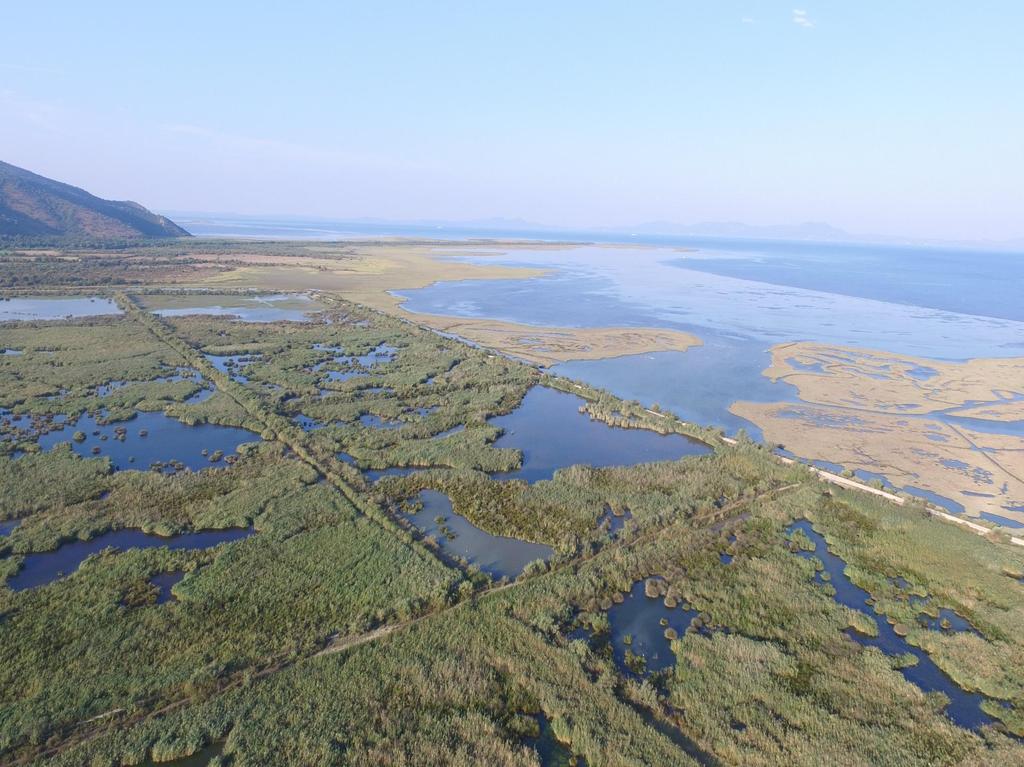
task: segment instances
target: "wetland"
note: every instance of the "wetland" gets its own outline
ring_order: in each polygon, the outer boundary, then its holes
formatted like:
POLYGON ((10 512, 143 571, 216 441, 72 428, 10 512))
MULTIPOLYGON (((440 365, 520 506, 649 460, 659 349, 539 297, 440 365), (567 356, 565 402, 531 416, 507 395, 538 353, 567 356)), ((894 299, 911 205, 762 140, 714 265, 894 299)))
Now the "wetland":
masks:
MULTIPOLYGON (((0 323, 1 364, 0 687, 0 757, 26 764, 228 763, 233 765, 392 764, 819 764, 825 761, 899 765, 1011 763, 1021 760, 1024 550, 997 536, 983 537, 868 493, 827 485, 803 466, 780 463, 747 420, 727 409, 740 398, 763 406, 818 407, 802 377, 838 374, 825 349, 779 353, 792 374, 765 376, 795 310, 782 305, 761 329, 729 327, 729 294, 698 324, 688 316, 668 325, 704 343, 608 360, 545 357, 542 370, 467 334, 473 346, 385 300, 386 287, 423 288, 435 253, 471 253, 483 266, 445 259, 435 278, 487 274, 466 315, 515 287, 516 259, 581 266, 589 258, 605 272, 576 274, 579 301, 567 302, 565 273, 543 270, 497 320, 513 323, 521 343, 549 355, 549 340, 523 329, 525 319, 544 327, 666 328, 651 309, 623 314, 615 249, 533 248, 526 257, 486 254, 480 246, 195 242, 172 282, 103 296, 119 312, 0 323), (414 271, 387 279, 376 258, 414 271), (658 381, 658 354, 666 355, 673 378, 658 381), (186 279, 204 280, 203 292, 183 288, 186 279)), ((1014 397, 970 392, 951 403, 941 427, 1017 422, 988 411, 1017 412, 1014 397)), ((951 390, 954 371, 904 338, 899 386, 951 390)), ((1008 433, 975 428, 971 440, 997 450, 1008 433)), ((144 245, 133 258, 160 258, 165 279, 169 246, 144 245)), ((839 322, 841 300, 818 298, 811 302, 839 322)), ((878 406, 876 378, 856 390, 878 406)), ((914 423, 934 416, 907 410, 891 415, 914 423)))

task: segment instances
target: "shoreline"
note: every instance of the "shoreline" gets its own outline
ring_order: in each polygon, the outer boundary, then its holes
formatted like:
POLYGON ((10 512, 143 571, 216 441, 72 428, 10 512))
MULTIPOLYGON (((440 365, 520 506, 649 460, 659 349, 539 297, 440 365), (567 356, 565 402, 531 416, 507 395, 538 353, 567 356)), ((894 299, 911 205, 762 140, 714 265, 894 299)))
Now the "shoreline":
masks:
MULTIPOLYGON (((550 269, 467 263, 457 257, 500 255, 497 248, 528 247, 533 250, 583 246, 579 243, 476 242, 463 246, 440 241, 427 245, 393 241, 372 246, 348 245, 341 251, 319 242, 305 247, 302 256, 243 255, 234 259, 245 264, 201 282, 202 289, 252 287, 278 291, 315 289, 442 332, 452 333, 467 340, 537 365, 548 366, 572 360, 593 360, 664 351, 685 351, 702 343, 694 334, 666 328, 609 326, 588 328, 536 325, 481 318, 469 318, 413 312, 404 307, 405 298, 393 295, 393 291, 421 289, 440 282, 471 280, 532 279, 552 273, 550 269), (496 252, 480 253, 483 244, 496 252)), ((195 255, 200 260, 217 260, 216 256, 195 255)))

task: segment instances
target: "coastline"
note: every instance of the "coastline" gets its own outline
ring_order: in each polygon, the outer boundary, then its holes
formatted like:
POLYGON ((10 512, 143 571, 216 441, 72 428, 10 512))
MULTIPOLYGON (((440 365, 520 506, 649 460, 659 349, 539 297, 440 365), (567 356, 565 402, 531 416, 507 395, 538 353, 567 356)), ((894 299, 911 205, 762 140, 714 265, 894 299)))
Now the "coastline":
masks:
MULTIPOLYGON (((990 435, 958 433, 947 426, 908 420, 960 405, 966 415, 995 421, 1015 419, 1024 402, 998 400, 999 413, 987 412, 978 403, 999 388, 1011 390, 1024 366, 1015 366, 1016 360, 984 358, 956 363, 838 345, 789 341, 772 346, 772 363, 763 376, 795 385, 801 403, 747 403, 738 397, 728 410, 761 429, 767 441, 784 443, 792 452, 809 460, 822 460, 879 475, 898 486, 928 491, 935 498, 963 497, 965 510, 972 516, 988 515, 991 521, 1024 522, 1024 513, 1006 508, 986 488, 986 483, 1007 489, 1012 500, 1024 473, 1016 468, 1019 445, 1003 444, 990 435), (907 428, 925 429, 908 445, 907 428), (982 450, 981 463, 972 461, 982 450)), ((419 289, 441 282, 473 280, 527 280, 552 274, 550 269, 466 262, 459 257, 497 256, 515 249, 545 250, 584 247, 577 243, 541 243, 517 241, 413 242, 394 239, 369 243, 302 243, 298 254, 288 257, 266 254, 236 257, 236 267, 204 281, 204 288, 248 286, 274 290, 321 290, 544 368, 569 360, 596 360, 665 351, 686 351, 702 343, 695 335, 673 329, 650 327, 560 327, 409 311, 404 298, 392 292, 419 289)))
MULTIPOLYGON (((365 245, 312 243, 303 245, 311 254, 289 257, 259 254, 234 257, 240 265, 201 282, 204 289, 251 287, 280 291, 319 290, 425 326, 543 367, 572 360, 592 360, 663 351, 684 351, 702 343, 694 334, 663 328, 637 327, 572 327, 537 325, 497 320, 417 313, 404 308, 405 299, 394 295, 393 291, 420 289, 439 282, 469 280, 508 280, 531 279, 552 273, 549 269, 464 263, 450 257, 496 255, 499 250, 526 246, 533 250, 575 247, 571 244, 529 243, 519 242, 410 244, 398 240, 365 245)), ((216 256, 199 256, 198 260, 221 260, 216 256)))

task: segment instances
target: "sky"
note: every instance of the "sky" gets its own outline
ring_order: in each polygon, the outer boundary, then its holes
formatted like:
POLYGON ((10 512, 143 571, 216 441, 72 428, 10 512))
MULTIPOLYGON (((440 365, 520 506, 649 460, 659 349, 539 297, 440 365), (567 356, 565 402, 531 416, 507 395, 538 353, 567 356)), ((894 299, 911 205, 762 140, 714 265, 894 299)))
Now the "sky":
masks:
POLYGON ((570 227, 623 226, 650 221, 739 221, 759 225, 822 221, 854 232, 943 239, 1024 239, 1024 4, 1016 0, 789 1, 720 0, 451 1, 90 3, 53 1, 5 4, 0 25, 0 159, 115 199, 134 199, 154 209, 349 218, 470 220, 503 216, 570 227))

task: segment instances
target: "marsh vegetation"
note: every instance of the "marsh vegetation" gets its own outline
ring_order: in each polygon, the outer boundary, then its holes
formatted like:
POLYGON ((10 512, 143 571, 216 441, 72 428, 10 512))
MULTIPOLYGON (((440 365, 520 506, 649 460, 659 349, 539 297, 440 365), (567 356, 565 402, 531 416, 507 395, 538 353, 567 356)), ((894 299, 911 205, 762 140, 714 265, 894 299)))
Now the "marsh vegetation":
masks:
POLYGON ((203 314, 153 315, 161 293, 152 288, 114 295, 122 315, 0 324, 0 347, 23 353, 0 356, 0 578, 0 753, 5 762, 108 765, 200 755, 242 765, 540 764, 550 758, 589 764, 971 764, 1020 762, 1024 698, 1024 552, 932 520, 917 507, 823 486, 805 467, 781 465, 766 448, 743 438, 730 445, 718 433, 324 294, 309 321, 242 322, 203 314), (192 464, 175 442, 157 470, 125 468, 106 448, 141 444, 144 417, 165 419, 205 436, 196 426, 243 430, 248 441, 233 447, 200 435, 189 441, 204 461, 192 464), (914 678, 915 662, 980 700, 977 720, 959 722, 949 697, 914 678), (513 419, 526 400, 540 395, 571 406, 532 422, 529 440, 513 419), (544 426, 560 430, 556 454, 535 477, 528 473, 544 426), (77 554, 27 589, 24 579, 63 552, 77 554), (847 582, 872 602, 853 607, 838 597, 847 582), (825 565, 823 546, 843 563, 842 579, 825 565), (903 643, 898 654, 878 644, 889 631, 903 643))

